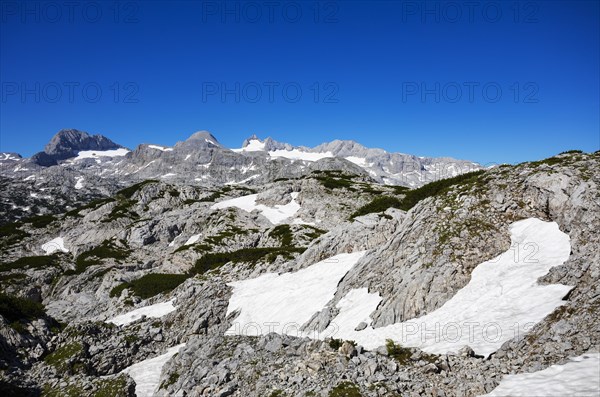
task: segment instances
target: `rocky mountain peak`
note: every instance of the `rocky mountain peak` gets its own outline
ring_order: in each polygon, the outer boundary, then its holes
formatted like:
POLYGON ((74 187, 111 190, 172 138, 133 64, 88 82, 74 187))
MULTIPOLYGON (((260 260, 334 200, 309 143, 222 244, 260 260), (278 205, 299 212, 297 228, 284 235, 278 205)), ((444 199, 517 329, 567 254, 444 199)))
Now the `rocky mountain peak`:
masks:
POLYGON ((104 151, 122 148, 123 147, 102 135, 91 135, 86 132, 74 129, 62 129, 53 137, 45 147, 43 152, 39 152, 32 157, 33 162, 42 166, 49 166, 57 164, 57 161, 63 160, 77 156, 78 152, 90 150, 104 151))
POLYGON ((78 151, 87 150, 109 150, 123 148, 111 140, 102 135, 91 135, 86 132, 73 129, 62 129, 55 135, 45 147, 44 152, 50 155, 67 156, 74 156, 78 151))
POLYGON ((201 130, 196 132, 189 137, 186 141, 187 142, 203 141, 207 143, 212 144, 216 146, 222 146, 218 141, 215 136, 210 133, 210 132, 205 130, 201 130))

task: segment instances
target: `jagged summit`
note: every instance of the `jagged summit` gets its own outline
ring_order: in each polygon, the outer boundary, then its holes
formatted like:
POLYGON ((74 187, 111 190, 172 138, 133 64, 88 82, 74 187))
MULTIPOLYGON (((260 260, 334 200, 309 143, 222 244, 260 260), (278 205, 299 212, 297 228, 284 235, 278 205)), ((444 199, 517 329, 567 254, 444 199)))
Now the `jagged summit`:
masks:
POLYGON ((63 129, 54 135, 45 147, 43 152, 39 152, 32 157, 32 160, 39 165, 46 166, 55 165, 58 161, 77 156, 78 152, 92 150, 103 151, 124 148, 103 135, 91 135, 86 132, 75 129, 63 129))

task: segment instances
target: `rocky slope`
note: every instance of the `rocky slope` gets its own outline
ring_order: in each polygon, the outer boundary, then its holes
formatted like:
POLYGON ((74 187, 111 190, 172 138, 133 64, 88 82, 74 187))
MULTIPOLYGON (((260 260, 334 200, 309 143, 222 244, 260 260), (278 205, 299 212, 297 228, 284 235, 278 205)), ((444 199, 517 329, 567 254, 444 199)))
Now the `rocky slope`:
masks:
POLYGON ((227 149, 213 135, 205 131, 196 132, 187 139, 170 147, 153 144, 140 144, 133 152, 102 136, 71 129, 58 131, 42 151, 27 159, 13 153, 0 153, 0 175, 4 188, 0 194, 0 205, 5 207, 0 222, 12 221, 37 214, 55 214, 72 209, 90 197, 107 197, 122 187, 149 179, 155 179, 175 184, 207 187, 239 184, 260 185, 281 179, 298 178, 317 170, 339 170, 361 175, 380 183, 416 187, 432 181, 479 169, 480 165, 467 161, 444 158, 426 158, 398 153, 389 153, 381 149, 370 149, 352 141, 335 141, 312 148, 296 147, 270 139, 260 140, 254 135, 244 141, 242 149, 227 149), (43 200, 35 200, 40 193, 47 198, 43 200), (66 189, 73 194, 63 195, 66 189))
MULTIPOLYGON (((158 396, 396 396, 400 395, 475 396, 491 392, 507 374, 538 371, 582 354, 599 351, 600 259, 598 231, 600 227, 600 155, 572 152, 537 162, 494 168, 410 190, 378 183, 356 164, 333 156, 313 162, 300 174, 249 185, 186 184, 183 180, 146 180, 123 188, 117 184, 97 193, 99 199, 79 198, 87 204, 55 215, 4 224, 1 228, 0 388, 13 395, 134 396, 146 383, 126 368, 164 354, 169 348, 184 344, 152 377, 158 396), (509 339, 490 355, 478 356, 468 345, 444 354, 431 354, 412 346, 402 346, 400 341, 368 350, 349 341, 267 333, 261 336, 231 335, 227 332, 237 320, 240 312, 227 313, 235 287, 231 283, 276 273, 296 272, 341 253, 367 251, 340 281, 326 306, 300 327, 304 330, 323 331, 336 322, 340 302, 349 292, 363 287, 383 300, 370 315, 375 330, 437 311, 468 284, 477 265, 510 249, 509 224, 529 217, 553 222, 570 237, 571 252, 567 261, 553 268, 537 281, 543 285, 561 284, 572 287, 560 306, 523 332, 509 339), (124 326, 106 322, 115 316, 174 299, 175 310, 160 316, 149 315, 124 326)), ((197 162, 221 161, 221 173, 230 160, 237 166, 261 163, 265 152, 300 150, 271 141, 247 140, 245 148, 258 149, 242 155, 221 147, 213 136, 200 133, 169 151, 142 145, 127 156, 128 168, 155 159, 163 168, 179 150, 197 162)), ((320 150, 348 156, 345 145, 333 144, 320 150)), ((45 173, 54 168, 70 172, 69 166, 39 169, 48 184, 54 183, 45 173)), ((93 161, 92 168, 116 160, 93 161)))

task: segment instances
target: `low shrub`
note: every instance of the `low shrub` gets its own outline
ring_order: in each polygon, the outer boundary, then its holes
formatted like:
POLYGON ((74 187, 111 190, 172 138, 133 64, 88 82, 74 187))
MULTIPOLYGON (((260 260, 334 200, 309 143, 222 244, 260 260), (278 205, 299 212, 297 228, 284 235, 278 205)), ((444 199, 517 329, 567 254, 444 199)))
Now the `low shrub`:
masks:
POLYGON ((269 232, 269 236, 276 238, 279 240, 282 246, 290 246, 293 239, 293 235, 291 229, 289 225, 283 224, 284 225, 279 225, 269 232))
POLYGON ((451 178, 443 179, 429 183, 418 188, 404 192, 405 196, 401 201, 400 208, 403 210, 407 211, 416 205, 418 202, 430 197, 438 196, 448 191, 450 187, 463 184, 475 183, 482 181, 478 178, 486 171, 482 170, 466 173, 451 178))
POLYGON ((289 247, 261 247, 257 248, 246 248, 231 252, 223 253, 207 253, 197 260, 194 266, 193 273, 202 274, 220 267, 230 262, 237 263, 247 263, 254 264, 262 260, 269 263, 274 261, 278 256, 282 256, 287 259, 293 258, 293 253, 302 253, 307 248, 289 247))
POLYGON ((49 256, 33 256, 23 257, 16 260, 12 262, 0 264, 0 272, 4 272, 12 270, 21 269, 39 269, 48 267, 52 267, 57 265, 57 258, 54 254, 49 256))
POLYGON ((342 381, 329 392, 329 397, 362 397, 360 390, 357 385, 349 381, 342 381))
POLYGON ((0 293, 0 313, 9 323, 18 322, 29 321, 40 318, 45 316, 44 308, 42 304, 28 299, 0 293))
POLYGON ((374 199, 369 203, 361 207, 357 210, 351 215, 350 219, 353 219, 359 216, 365 215, 371 213, 376 213, 383 212, 389 208, 402 208, 402 201, 396 197, 388 196, 381 196, 374 199))
POLYGON ((119 297, 124 289, 130 289, 133 294, 143 299, 146 299, 157 295, 161 293, 170 292, 186 280, 191 275, 183 274, 167 274, 151 273, 130 282, 123 283, 113 288, 110 293, 110 297, 119 297))
POLYGON ((117 195, 129 199, 137 192, 146 185, 154 183, 158 183, 158 181, 156 180, 146 180, 123 189, 117 192, 117 195))
POLYGON ((118 247, 111 240, 105 240, 101 245, 84 252, 77 257, 75 262, 76 266, 76 270, 66 272, 66 274, 81 274, 90 266, 101 264, 103 260, 111 258, 120 261, 128 258, 130 254, 130 250, 118 247))

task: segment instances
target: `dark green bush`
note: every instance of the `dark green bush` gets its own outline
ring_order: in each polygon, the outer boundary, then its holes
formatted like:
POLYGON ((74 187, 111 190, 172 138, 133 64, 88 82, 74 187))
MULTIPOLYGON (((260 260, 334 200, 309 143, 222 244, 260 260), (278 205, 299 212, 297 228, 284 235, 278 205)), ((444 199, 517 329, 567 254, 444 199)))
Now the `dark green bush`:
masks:
POLYGON ((402 208, 402 201, 396 197, 388 196, 381 196, 374 199, 369 203, 361 207, 351 215, 350 219, 353 219, 359 216, 365 215, 371 213, 377 213, 382 212, 392 207, 395 208, 402 208))
POLYGON ((291 229, 289 225, 283 224, 284 225, 279 225, 269 232, 269 234, 271 237, 279 239, 281 243, 281 246, 290 246, 292 242, 293 238, 293 233, 292 235, 291 229))
POLYGON ((285 247, 262 247, 258 248, 246 248, 231 252, 225 253, 207 253, 197 260, 194 266, 193 273, 202 274, 222 266, 229 262, 238 263, 247 263, 254 264, 262 260, 268 262, 272 262, 280 255, 287 259, 291 259, 294 253, 302 253, 307 248, 285 247))
POLYGON ((57 258, 54 254, 49 256, 35 256, 23 257, 16 260, 12 262, 0 264, 0 272, 3 272, 18 269, 38 269, 55 266, 57 265, 57 258))
POLYGON ((559 155, 568 154, 580 154, 584 152, 581 150, 566 150, 568 151, 564 151, 560 153, 559 154, 559 155))
POLYGON ((130 282, 126 282, 119 285, 112 289, 110 293, 110 297, 118 297, 124 289, 130 289, 134 295, 138 296, 143 299, 146 299, 152 297, 161 293, 170 292, 186 280, 191 275, 183 274, 164 274, 152 273, 130 282))
POLYGON ((25 238, 31 235, 27 232, 20 229, 23 224, 20 222, 16 222, 3 225, 0 225, 0 240, 1 238, 0 247, 3 250, 9 247, 19 243, 25 238))
POLYGON ((103 205, 107 204, 116 200, 113 198, 105 198, 103 199, 91 200, 88 204, 76 208, 72 210, 65 213, 65 217, 81 217, 80 212, 84 210, 91 209, 96 209, 103 205))
POLYGON ((453 177, 432 182, 416 189, 406 191, 404 197, 401 202, 400 208, 407 211, 417 204, 420 201, 427 198, 440 195, 448 191, 450 187, 457 185, 481 182, 479 178, 486 171, 482 170, 471 172, 453 177))
POLYGON ((121 196, 127 199, 129 199, 137 192, 146 185, 153 183, 158 183, 158 181, 156 180, 146 180, 138 183, 123 189, 117 192, 117 195, 121 196))
POLYGON ((90 266, 101 264, 103 260, 111 258, 120 261, 128 258, 130 254, 130 250, 116 246, 115 243, 109 240, 105 240, 102 244, 80 254, 76 259, 76 269, 73 271, 66 272, 66 274, 81 274, 90 266))
POLYGON ((0 293, 0 314, 9 322, 30 321, 39 318, 44 317, 45 313, 43 305, 39 302, 35 302, 29 299, 13 296, 2 293, 0 293))
POLYGON ((56 220, 56 217, 52 215, 38 215, 40 216, 36 216, 28 218, 23 220, 23 223, 30 224, 31 224, 32 227, 37 228, 43 228, 47 226, 56 220))

